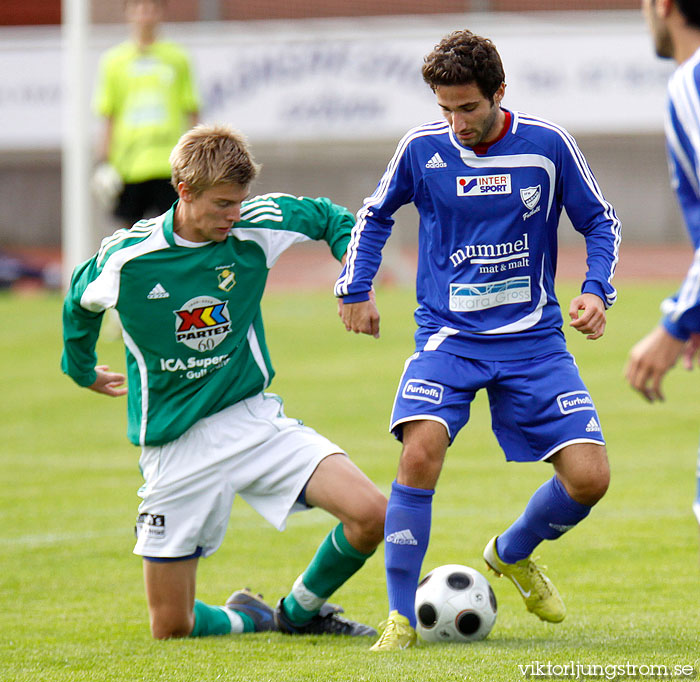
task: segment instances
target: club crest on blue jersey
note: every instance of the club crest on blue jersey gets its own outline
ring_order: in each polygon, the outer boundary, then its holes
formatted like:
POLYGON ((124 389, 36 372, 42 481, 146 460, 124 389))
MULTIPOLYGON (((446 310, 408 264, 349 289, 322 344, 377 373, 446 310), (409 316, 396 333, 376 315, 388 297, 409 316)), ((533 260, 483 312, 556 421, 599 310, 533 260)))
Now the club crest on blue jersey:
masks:
POLYGON ((190 348, 203 352, 210 350, 219 345, 231 331, 230 318, 226 303, 210 296, 202 296, 191 299, 183 305, 181 309, 175 311, 175 330, 177 342, 183 343, 190 348))
POLYGON ((541 197, 541 185, 538 185, 520 189, 520 197, 528 211, 522 215, 523 220, 526 220, 538 212, 539 212, 541 207, 538 205, 541 197))
POLYGON ((456 178, 457 186, 457 196, 482 196, 505 195, 511 194, 511 174, 497 174, 495 175, 471 176, 459 176, 456 178))
POLYGON ((440 404, 443 398, 444 388, 441 384, 429 381, 414 379, 410 379, 404 386, 402 392, 402 397, 415 400, 420 400, 430 402, 436 404, 440 404))
POLYGON ((529 187, 520 189, 520 193, 521 199, 526 207, 531 210, 538 204, 541 197, 541 185, 529 187))
POLYGON ((557 403, 562 414, 568 414, 579 411, 586 410, 595 410, 594 404, 588 392, 584 391, 574 391, 557 396, 557 403))

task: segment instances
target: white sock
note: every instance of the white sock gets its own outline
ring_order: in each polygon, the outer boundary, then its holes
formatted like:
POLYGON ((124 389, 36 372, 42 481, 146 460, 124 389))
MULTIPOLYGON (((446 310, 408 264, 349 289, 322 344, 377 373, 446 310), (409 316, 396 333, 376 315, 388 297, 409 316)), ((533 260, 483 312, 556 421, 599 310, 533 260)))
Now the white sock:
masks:
POLYGON ((224 611, 228 617, 231 623, 231 633, 236 634, 244 632, 244 624, 242 619, 240 615, 235 611, 231 609, 224 607, 219 607, 224 611))

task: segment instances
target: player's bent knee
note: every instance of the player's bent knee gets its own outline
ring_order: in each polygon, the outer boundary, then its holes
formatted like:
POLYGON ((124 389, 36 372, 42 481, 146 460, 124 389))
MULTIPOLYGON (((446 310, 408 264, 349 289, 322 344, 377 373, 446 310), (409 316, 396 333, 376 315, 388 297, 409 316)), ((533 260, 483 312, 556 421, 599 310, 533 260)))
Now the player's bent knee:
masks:
POLYGON ((150 623, 151 634, 154 639, 161 640, 188 637, 192 631, 194 625, 193 616, 187 617, 179 616, 169 611, 164 613, 152 613, 150 623))
POLYGON ((173 627, 175 628, 155 626, 152 624, 151 629, 152 638, 158 640, 162 640, 182 638, 188 637, 191 632, 191 628, 173 627))
POLYGON ((593 479, 590 481, 586 491, 590 500, 589 504, 594 504, 600 500, 606 493, 609 487, 610 481, 610 473, 609 468, 606 467, 604 471, 598 471, 593 479))
POLYGON ((440 473, 444 457, 444 452, 424 447, 420 444, 405 446, 400 459, 398 479, 399 483, 413 487, 428 489, 434 488, 440 473))
POLYGON ((383 539, 387 500, 378 490, 377 494, 372 496, 372 499, 364 504, 361 511, 356 514, 354 518, 346 523, 347 533, 354 538, 357 543, 362 545, 364 551, 371 551, 379 545, 383 539))
POLYGON ((610 481, 610 471, 606 461, 604 466, 588 471, 586 475, 582 475, 570 481, 568 486, 570 496, 577 502, 590 506, 595 505, 606 493, 608 489, 610 481))
POLYGON ((587 493, 591 501, 591 505, 599 501, 607 492, 610 482, 610 469, 606 450, 603 446, 595 466, 592 469, 587 488, 587 493))
POLYGON ((610 481, 610 471, 606 448, 600 445, 583 444, 564 448, 552 459, 557 475, 563 484, 571 498, 584 505, 593 506, 604 496, 607 491, 610 481))
POLYGON ((583 486, 577 490, 575 495, 572 495, 573 499, 585 505, 592 506, 601 500, 607 491, 608 486, 597 481, 591 481, 587 486, 583 486))
POLYGON ((375 547, 383 540, 384 534, 384 530, 387 502, 386 498, 381 494, 374 500, 373 504, 371 516, 367 519, 367 523, 365 531, 368 542, 376 543, 375 547))
POLYGON ((401 460, 397 480, 400 484, 415 488, 426 489, 434 489, 441 470, 441 463, 436 463, 430 460, 409 458, 401 460))

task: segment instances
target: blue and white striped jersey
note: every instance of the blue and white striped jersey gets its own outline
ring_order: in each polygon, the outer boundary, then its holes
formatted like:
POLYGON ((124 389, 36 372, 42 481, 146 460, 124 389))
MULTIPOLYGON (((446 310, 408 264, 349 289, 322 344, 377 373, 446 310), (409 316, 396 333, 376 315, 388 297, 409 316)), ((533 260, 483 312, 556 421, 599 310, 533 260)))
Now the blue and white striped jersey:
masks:
POLYGON ((665 128, 671 181, 678 198, 686 226, 695 250, 694 260, 679 291, 673 297, 663 301, 662 310, 665 315, 663 324, 670 333, 680 339, 686 340, 692 332, 700 332, 700 49, 692 57, 678 67, 669 81, 665 128))
POLYGON ((344 267, 334 290, 346 303, 366 300, 381 259, 381 251, 392 229, 394 212, 402 205, 413 201, 420 215, 417 281, 416 350, 442 350, 477 359, 521 358, 564 348, 563 321, 553 286, 557 263, 557 230, 562 207, 586 241, 588 271, 581 291, 596 294, 610 307, 617 296, 611 282, 618 256, 620 224, 611 205, 605 200, 592 172, 573 138, 564 130, 546 120, 513 111, 507 133, 480 155, 459 143, 446 121, 437 121, 414 128, 404 136, 377 187, 357 215, 344 267))

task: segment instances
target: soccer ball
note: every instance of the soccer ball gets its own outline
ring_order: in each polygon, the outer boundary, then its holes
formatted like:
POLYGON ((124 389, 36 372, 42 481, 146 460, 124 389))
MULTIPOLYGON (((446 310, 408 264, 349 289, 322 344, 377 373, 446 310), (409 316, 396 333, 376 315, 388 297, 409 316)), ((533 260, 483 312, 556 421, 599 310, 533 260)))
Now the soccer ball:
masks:
POLYGON ((451 564, 438 567, 429 572, 419 584, 416 595, 415 608, 417 623, 417 631, 424 640, 432 641, 472 642, 484 639, 490 632, 496 620, 497 608, 496 598, 487 579, 475 569, 462 565, 451 564))

